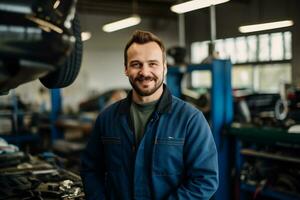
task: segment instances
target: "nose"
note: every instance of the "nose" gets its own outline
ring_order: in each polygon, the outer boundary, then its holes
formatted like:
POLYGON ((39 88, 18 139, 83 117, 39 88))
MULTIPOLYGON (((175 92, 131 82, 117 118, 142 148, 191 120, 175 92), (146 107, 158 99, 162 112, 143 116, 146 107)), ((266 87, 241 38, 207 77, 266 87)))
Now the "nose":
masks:
POLYGON ((141 68, 139 74, 145 76, 151 75, 151 71, 149 66, 147 65, 149 64, 144 64, 141 68))

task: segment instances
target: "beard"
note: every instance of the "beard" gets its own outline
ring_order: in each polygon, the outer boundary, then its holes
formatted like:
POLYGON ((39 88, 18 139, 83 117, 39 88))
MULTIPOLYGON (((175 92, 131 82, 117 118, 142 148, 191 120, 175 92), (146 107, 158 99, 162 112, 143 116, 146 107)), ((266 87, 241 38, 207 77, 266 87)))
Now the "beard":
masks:
POLYGON ((164 72, 160 81, 159 81, 158 77, 154 76, 152 77, 148 76, 146 77, 142 75, 139 76, 134 79, 130 79, 129 77, 129 81, 132 87, 139 96, 143 96, 143 97, 152 95, 153 94, 160 88, 163 83, 164 79, 164 72), (144 89, 139 87, 139 83, 137 82, 143 81, 145 80, 148 81, 154 81, 155 83, 153 87, 151 88, 144 89))

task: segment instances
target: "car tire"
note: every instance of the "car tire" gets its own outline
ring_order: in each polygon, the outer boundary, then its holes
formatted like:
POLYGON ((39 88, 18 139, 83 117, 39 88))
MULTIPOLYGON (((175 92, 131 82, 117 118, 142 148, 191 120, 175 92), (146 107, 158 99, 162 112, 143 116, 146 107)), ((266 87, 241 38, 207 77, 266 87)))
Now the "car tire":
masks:
POLYGON ((72 23, 72 27, 75 39, 76 39, 74 47, 72 51, 66 60, 64 64, 64 66, 61 66, 56 70, 45 76, 41 78, 40 79, 41 83, 46 87, 50 89, 57 88, 61 88, 66 87, 72 84, 75 80, 80 70, 82 57, 83 47, 83 46, 81 38, 81 32, 79 20, 77 15, 76 14, 72 23))

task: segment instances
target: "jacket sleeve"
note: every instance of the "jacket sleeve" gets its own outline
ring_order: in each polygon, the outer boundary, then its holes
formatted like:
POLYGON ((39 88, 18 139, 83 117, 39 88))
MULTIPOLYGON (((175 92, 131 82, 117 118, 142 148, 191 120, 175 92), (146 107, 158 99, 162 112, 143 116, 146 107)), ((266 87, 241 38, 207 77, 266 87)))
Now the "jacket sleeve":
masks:
POLYGON ((182 183, 178 189, 168 196, 167 200, 182 200, 186 199, 209 200, 218 188, 218 158, 216 146, 210 129, 206 120, 201 112, 197 112, 190 120, 187 128, 187 133, 184 148, 185 178, 182 183))
POLYGON ((81 156, 81 176, 83 183, 85 194, 87 200, 101 200, 105 199, 105 191, 104 187, 105 173, 105 169, 103 161, 104 160, 103 155, 103 147, 100 138, 101 131, 100 130, 100 117, 98 117, 95 124, 94 129, 91 135, 88 143, 86 147, 81 156))

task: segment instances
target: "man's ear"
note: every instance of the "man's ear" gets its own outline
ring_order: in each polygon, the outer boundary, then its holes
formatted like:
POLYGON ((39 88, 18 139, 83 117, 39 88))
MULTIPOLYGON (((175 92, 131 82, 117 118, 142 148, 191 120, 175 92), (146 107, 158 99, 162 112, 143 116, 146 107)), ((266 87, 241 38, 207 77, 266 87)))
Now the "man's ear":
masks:
POLYGON ((164 76, 166 76, 168 68, 167 69, 167 64, 165 62, 164 66, 165 70, 164 71, 164 76))
POLYGON ((128 75, 127 66, 125 64, 124 66, 124 72, 127 77, 128 75))

